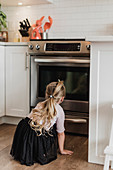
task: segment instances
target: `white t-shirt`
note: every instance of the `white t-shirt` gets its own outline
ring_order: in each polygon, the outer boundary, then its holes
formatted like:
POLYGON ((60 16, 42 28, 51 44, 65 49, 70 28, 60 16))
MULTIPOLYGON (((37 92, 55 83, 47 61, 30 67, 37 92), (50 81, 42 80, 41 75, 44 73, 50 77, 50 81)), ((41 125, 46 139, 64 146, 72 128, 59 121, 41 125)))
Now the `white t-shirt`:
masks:
POLYGON ((58 104, 57 103, 55 107, 57 112, 56 119, 56 123, 55 121, 56 125, 56 129, 58 133, 60 133, 64 132, 65 129, 64 126, 65 114, 63 108, 58 104))
MULTIPOLYGON (((62 107, 58 104, 55 105, 55 106, 57 113, 55 117, 51 120, 51 125, 49 128, 46 124, 45 127, 45 129, 48 131, 56 122, 56 130, 59 134, 60 133, 64 132, 65 129, 64 126, 65 114, 62 107)), ((40 107, 37 103, 37 106, 34 108, 37 109, 40 107)), ((32 110, 31 112, 28 117, 31 117, 32 113, 32 110)))

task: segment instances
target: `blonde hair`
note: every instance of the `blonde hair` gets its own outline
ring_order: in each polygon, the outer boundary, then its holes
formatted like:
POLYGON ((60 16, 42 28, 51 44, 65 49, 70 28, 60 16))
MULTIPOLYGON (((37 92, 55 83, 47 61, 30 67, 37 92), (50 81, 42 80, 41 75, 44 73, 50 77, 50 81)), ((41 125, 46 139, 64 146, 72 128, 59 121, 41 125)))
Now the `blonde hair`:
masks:
POLYGON ((30 125, 35 131, 39 131, 40 133, 39 132, 40 136, 42 133, 42 129, 45 129, 45 126, 50 127, 51 125, 51 120, 55 117, 57 113, 55 108, 55 104, 59 102, 61 98, 65 96, 65 87, 63 83, 63 81, 58 81, 60 82, 53 82, 47 85, 45 95, 46 100, 44 102, 40 102, 39 105, 42 106, 37 109, 33 109, 32 112, 32 120, 30 121, 30 125))

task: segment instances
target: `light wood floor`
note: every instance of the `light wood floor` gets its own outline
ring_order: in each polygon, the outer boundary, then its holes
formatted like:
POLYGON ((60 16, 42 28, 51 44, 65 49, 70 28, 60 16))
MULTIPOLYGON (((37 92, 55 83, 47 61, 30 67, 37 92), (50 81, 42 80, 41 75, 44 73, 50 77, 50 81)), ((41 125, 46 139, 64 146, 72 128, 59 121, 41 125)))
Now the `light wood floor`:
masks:
POLYGON ((32 166, 28 167, 29 166, 22 165, 18 162, 14 160, 13 159, 9 154, 13 137, 16 126, 12 125, 2 124, 4 125, 0 125, 0 170, 103 170, 103 166, 99 165, 91 164, 87 162, 87 155, 88 145, 88 141, 87 137, 71 135, 70 134, 66 134, 66 138, 65 147, 67 149, 73 150, 74 152, 74 154, 70 156, 68 155, 62 155, 58 154, 58 159, 46 165, 41 165, 37 163, 32 166))

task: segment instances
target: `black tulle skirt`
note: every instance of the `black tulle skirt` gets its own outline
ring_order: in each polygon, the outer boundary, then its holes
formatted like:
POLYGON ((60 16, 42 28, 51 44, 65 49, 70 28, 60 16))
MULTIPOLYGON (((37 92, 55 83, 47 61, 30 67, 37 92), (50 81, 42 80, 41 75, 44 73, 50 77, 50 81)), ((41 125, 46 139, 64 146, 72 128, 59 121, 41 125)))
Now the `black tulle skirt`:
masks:
POLYGON ((31 128, 28 122, 31 120, 27 117, 26 118, 21 120, 17 126, 14 137, 13 142, 10 153, 14 158, 15 160, 20 161, 21 164, 28 165, 28 166, 32 165, 37 162, 43 165, 48 163, 56 159, 57 157, 57 139, 56 126, 54 125, 51 132, 51 135, 47 134, 49 133, 39 136, 37 136, 36 132, 32 129, 31 128))

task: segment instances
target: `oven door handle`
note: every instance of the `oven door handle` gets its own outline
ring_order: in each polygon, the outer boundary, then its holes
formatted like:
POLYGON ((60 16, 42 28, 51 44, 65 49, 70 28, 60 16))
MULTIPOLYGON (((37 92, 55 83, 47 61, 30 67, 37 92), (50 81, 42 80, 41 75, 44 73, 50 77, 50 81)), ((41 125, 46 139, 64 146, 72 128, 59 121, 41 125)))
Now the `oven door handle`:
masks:
POLYGON ((35 62, 46 63, 52 63, 56 62, 65 63, 76 63, 80 64, 78 63, 83 64, 89 64, 90 62, 90 60, 88 59, 83 60, 85 59, 51 59, 53 58, 49 59, 43 58, 44 59, 39 58, 35 58, 34 60, 35 62))
POLYGON ((73 119, 67 118, 64 120, 69 121, 75 123, 87 123, 87 120, 85 119, 79 118, 81 119, 73 119))

